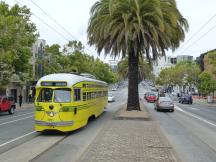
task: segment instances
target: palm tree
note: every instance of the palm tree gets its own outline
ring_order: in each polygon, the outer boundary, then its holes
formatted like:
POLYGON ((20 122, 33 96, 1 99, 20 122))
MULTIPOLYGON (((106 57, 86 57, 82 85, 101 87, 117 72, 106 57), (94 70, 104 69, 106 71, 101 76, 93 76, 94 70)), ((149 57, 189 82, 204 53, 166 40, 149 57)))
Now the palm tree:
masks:
POLYGON ((184 39, 184 32, 188 27, 187 21, 183 17, 178 10, 176 6, 175 0, 98 0, 93 6, 91 10, 91 15, 88 28, 88 40, 90 45, 95 45, 99 54, 104 51, 106 55, 109 54, 114 57, 121 55, 123 57, 128 56, 128 65, 129 69, 128 76, 129 81, 128 92, 127 110, 140 110, 138 90, 138 73, 139 55, 145 54, 147 59, 150 61, 161 55, 165 55, 165 51, 170 48, 175 49, 179 46, 180 41, 184 39))
MULTIPOLYGON (((148 64, 148 63, 144 58, 140 57, 139 58, 138 74, 139 81, 141 81, 145 78, 147 78, 151 76, 152 72, 152 66, 148 64)), ((128 78, 128 58, 127 56, 121 60, 118 64, 118 73, 121 77, 125 79, 126 78, 128 78)))

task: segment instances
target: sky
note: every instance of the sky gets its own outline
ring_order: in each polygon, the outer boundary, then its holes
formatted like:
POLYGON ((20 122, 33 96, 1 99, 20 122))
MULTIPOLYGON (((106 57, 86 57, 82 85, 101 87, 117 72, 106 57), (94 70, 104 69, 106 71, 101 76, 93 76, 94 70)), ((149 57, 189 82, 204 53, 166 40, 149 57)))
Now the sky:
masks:
MULTIPOLYGON (((31 10, 32 14, 31 20, 36 24, 41 39, 45 39, 48 45, 57 44, 63 45, 67 44, 68 40, 78 40, 82 42, 86 49, 86 53, 99 57, 94 47, 89 47, 87 44, 87 28, 90 15, 90 10, 92 6, 97 0, 6 0, 4 1, 10 5, 13 5, 18 2, 19 4, 28 6, 31 10), (41 8, 57 22, 63 26, 70 34, 66 32, 52 21, 49 17, 40 10, 34 3, 38 5, 41 8), (46 25, 48 24, 51 28, 46 25)), ((201 54, 208 51, 216 48, 216 42, 215 44, 216 34, 216 0, 176 0, 179 9, 183 16, 188 20, 189 24, 189 30, 186 34, 185 40, 175 52, 167 51, 167 55, 177 56, 178 55, 191 55, 197 57, 201 54)), ((104 57, 103 54, 99 58, 107 63, 111 58, 109 57, 104 57)))

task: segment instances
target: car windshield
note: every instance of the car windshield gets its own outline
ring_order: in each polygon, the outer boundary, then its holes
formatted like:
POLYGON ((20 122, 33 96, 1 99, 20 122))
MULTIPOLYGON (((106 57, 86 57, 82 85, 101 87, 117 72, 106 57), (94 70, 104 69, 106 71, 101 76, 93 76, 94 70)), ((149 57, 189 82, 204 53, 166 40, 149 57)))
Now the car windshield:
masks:
POLYGON ((54 102, 59 102, 57 103, 64 102, 71 102, 71 90, 69 89, 55 89, 47 88, 43 88, 42 90, 41 88, 39 95, 37 99, 38 102, 52 102, 53 94, 54 96, 54 102))
POLYGON ((149 96, 156 96, 155 93, 149 93, 149 96))

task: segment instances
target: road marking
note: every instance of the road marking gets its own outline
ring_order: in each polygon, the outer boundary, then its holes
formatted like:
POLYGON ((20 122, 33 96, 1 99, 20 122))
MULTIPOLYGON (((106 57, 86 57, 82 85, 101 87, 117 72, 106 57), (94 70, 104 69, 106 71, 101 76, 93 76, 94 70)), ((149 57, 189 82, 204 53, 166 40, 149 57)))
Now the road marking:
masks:
POLYGON ((190 107, 190 109, 195 110, 199 110, 201 109, 190 107))
POLYGON ((22 120, 30 118, 34 116, 33 114, 32 116, 30 116, 23 118, 11 121, 3 123, 0 124, 0 126, 11 123, 22 120))
POLYGON ((205 119, 203 119, 203 118, 193 114, 194 113, 192 113, 185 111, 179 107, 177 106, 175 106, 175 109, 186 114, 186 115, 191 116, 197 119, 206 123, 215 127, 216 127, 216 124, 213 123, 205 119))
POLYGON ((9 118, 14 118, 27 115, 32 114, 35 112, 30 112, 32 113, 27 113, 20 115, 13 115, 13 116, 1 119, 0 120, 11 119, 9 118))
POLYGON ((2 144, 0 144, 0 147, 2 147, 8 144, 23 138, 36 132, 37 131, 33 131, 24 135, 11 140, 2 144))

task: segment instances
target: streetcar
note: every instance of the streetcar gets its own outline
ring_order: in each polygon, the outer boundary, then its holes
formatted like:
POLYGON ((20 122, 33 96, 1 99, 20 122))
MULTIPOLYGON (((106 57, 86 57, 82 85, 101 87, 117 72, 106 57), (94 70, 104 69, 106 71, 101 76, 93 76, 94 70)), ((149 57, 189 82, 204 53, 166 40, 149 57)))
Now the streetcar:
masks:
POLYGON ((89 119, 96 118, 101 115, 108 102, 108 87, 107 83, 102 81, 74 74, 58 73, 60 74, 52 74, 45 76, 38 80, 36 85, 35 108, 35 130, 39 132, 47 130, 56 130, 64 132, 72 131, 85 126, 88 123, 89 119))

